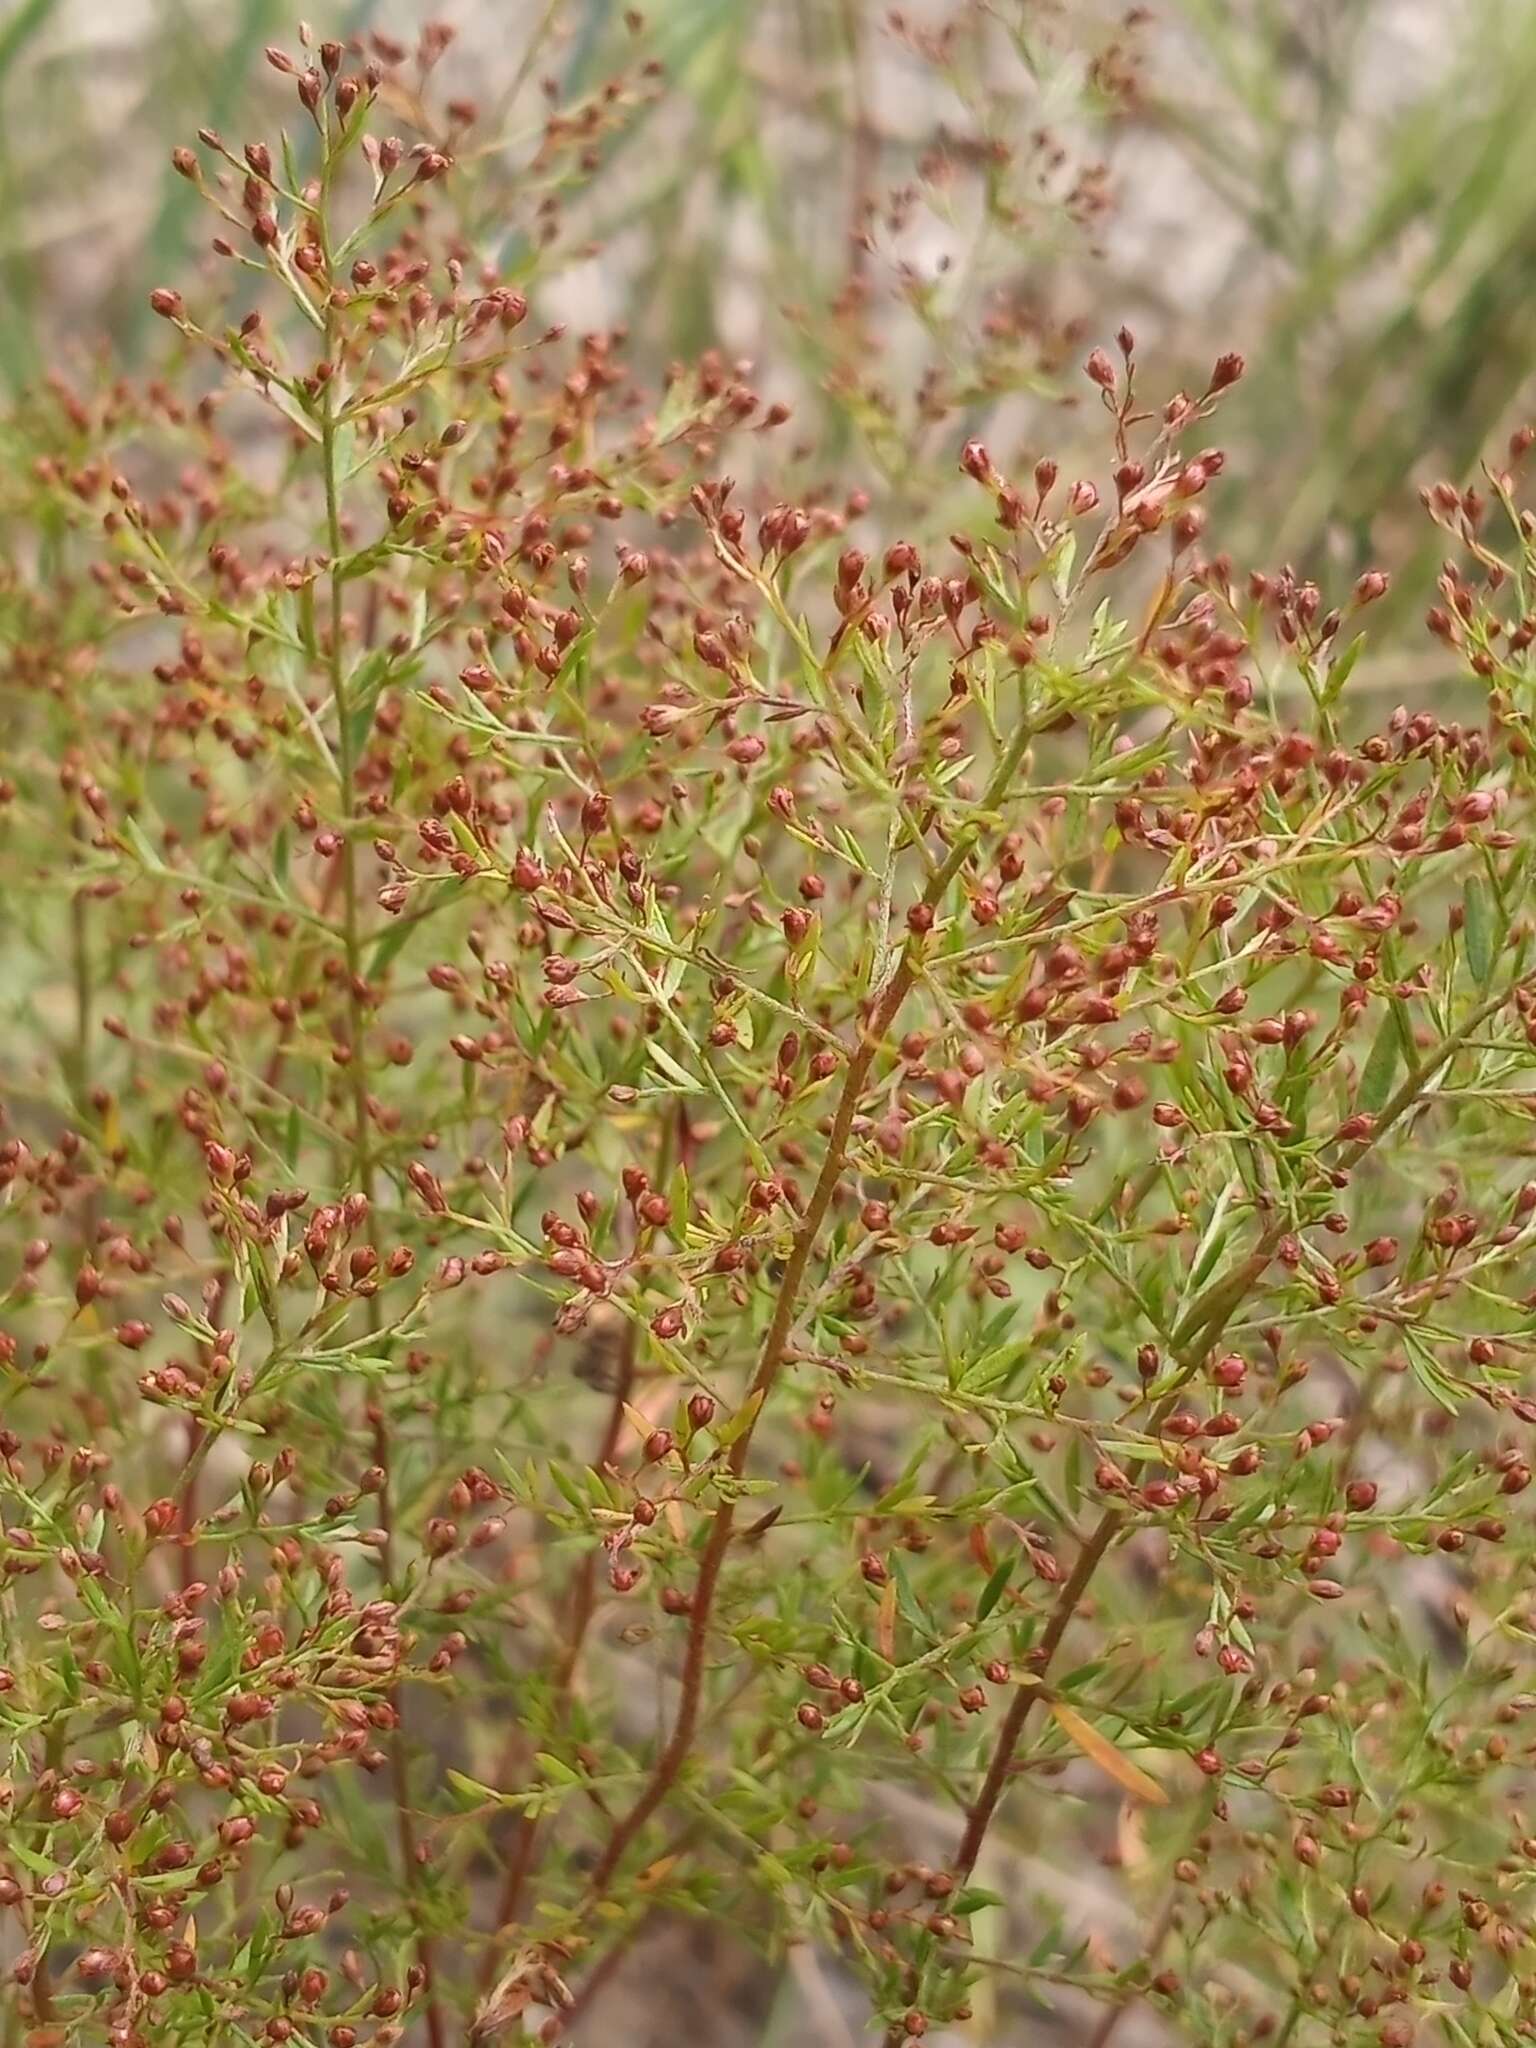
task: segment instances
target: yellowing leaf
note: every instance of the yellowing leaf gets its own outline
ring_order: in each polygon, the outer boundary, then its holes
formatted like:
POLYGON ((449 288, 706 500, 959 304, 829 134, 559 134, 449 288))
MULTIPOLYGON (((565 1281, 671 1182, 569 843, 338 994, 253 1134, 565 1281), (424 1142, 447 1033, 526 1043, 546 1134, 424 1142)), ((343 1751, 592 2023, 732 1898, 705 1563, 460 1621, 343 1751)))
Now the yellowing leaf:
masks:
POLYGON ((380 81, 377 93, 379 99, 392 113, 422 134, 430 134, 432 130, 430 117, 419 96, 399 82, 386 77, 380 81))
POLYGON ((1054 1700, 1050 1702, 1050 1712, 1069 1739, 1092 1761, 1131 1795, 1153 1804, 1164 1805, 1168 1803, 1167 1795, 1159 1784, 1122 1754, 1111 1741, 1080 1715, 1062 1702, 1054 1700))
POLYGON ((877 1613, 877 1646, 881 1655, 887 1663, 895 1663, 895 1639, 897 1608, 897 1587, 894 1579, 889 1579, 883 1589, 877 1613))

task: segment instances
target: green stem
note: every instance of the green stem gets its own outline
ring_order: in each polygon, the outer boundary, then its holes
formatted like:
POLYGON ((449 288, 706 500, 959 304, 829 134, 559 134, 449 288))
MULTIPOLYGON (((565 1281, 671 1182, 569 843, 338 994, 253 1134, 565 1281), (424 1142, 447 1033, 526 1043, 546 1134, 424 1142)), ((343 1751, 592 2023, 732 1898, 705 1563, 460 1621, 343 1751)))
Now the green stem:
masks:
MULTIPOLYGON (((365 1048, 369 993, 364 972, 356 856, 358 742, 346 699, 342 562, 344 553, 338 437, 341 338, 336 310, 327 296, 323 342, 330 376, 324 390, 320 421, 327 540, 328 630, 326 669, 336 730, 335 764, 342 825, 341 871, 342 927, 350 1041, 347 1065, 352 1101, 352 1179, 368 1202, 367 1235, 377 1255, 375 1164, 365 1048)), ((425 2019, 430 2048, 446 2048, 446 2030, 437 1996, 434 1945, 426 1926, 420 1897, 418 1841, 411 1807, 404 1702, 396 1699, 396 1722, 387 1743, 405 1897, 425 1978, 425 2019)), ((377 1496, 383 1544, 380 1560, 386 1584, 393 1589, 394 1525, 389 1431, 382 1407, 368 1403, 374 1460, 384 1474, 377 1496)), ((329 147, 316 216, 327 278, 331 273, 328 206, 333 159, 329 147)), ((367 1297, 370 1328, 378 1327, 377 1296, 367 1297)))

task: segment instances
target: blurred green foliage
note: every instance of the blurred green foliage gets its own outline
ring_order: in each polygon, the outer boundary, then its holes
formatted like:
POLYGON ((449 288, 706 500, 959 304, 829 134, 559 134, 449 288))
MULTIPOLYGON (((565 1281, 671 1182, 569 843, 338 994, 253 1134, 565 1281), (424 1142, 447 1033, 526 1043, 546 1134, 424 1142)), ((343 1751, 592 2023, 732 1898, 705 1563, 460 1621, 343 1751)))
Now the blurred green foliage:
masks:
MULTIPOLYGON (((1169 0, 1155 11, 966 0, 894 10, 879 0, 657 0, 638 35, 618 0, 535 0, 511 8, 349 0, 313 9, 318 33, 413 37, 434 13, 455 27, 447 81, 476 100, 465 228, 504 258, 535 250, 541 81, 557 80, 562 100, 595 90, 636 43, 663 68, 669 89, 613 142, 540 271, 567 280, 560 311, 628 324, 635 346, 660 365, 719 342, 799 379, 794 394, 832 469, 853 453, 898 486, 928 415, 940 436, 982 431, 1072 461, 1078 348, 1131 321, 1145 359, 1195 375, 1220 347, 1241 347, 1252 371, 1230 413, 1225 529, 1255 554, 1344 579, 1380 550, 1420 545, 1413 489, 1441 472, 1460 480, 1515 414, 1526 373, 1536 266, 1536 9, 1499 0, 1169 0), (1005 308, 1006 347, 986 334, 1005 308)), ((207 223, 150 138, 221 115, 265 44, 288 26, 281 0, 143 0, 138 11, 79 0, 18 0, 0 15, 0 374, 15 389, 49 366, 108 345, 131 366, 142 340, 146 283, 186 274, 206 245, 207 223)))

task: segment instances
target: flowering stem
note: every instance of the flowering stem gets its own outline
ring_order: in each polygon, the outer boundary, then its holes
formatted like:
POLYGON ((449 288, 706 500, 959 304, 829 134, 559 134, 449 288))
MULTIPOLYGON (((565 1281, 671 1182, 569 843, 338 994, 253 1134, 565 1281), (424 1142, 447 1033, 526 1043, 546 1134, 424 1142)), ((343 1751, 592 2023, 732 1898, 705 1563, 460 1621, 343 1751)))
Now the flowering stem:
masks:
MULTIPOLYGON (((367 984, 364 976, 356 860, 358 742, 346 697, 342 563, 344 547, 337 414, 342 339, 332 294, 327 292, 323 341, 330 374, 322 398, 320 419, 327 544, 328 624, 327 677, 337 732, 335 753, 341 832, 342 937, 346 972, 350 1046, 347 1064, 353 1103, 353 1180, 367 1202, 366 1231, 378 1265, 375 1169, 364 1043, 367 1025, 367 984)), ((425 1982, 425 2017, 430 2048, 445 2048, 447 2036, 437 1993, 434 1944, 425 1924, 419 1884, 419 1858, 409 1779, 408 1744, 403 1696, 396 1694, 394 1723, 386 1738, 404 1891, 425 1982)), ((383 1542, 380 1559, 385 1581, 393 1589, 395 1533, 391 1483, 391 1441, 382 1403, 371 1408, 372 1456, 381 1473, 376 1495, 383 1542)), ((328 149, 317 219, 327 279, 330 274, 327 203, 332 159, 328 149)), ((370 1294, 365 1305, 371 1329, 379 1328, 378 1297, 370 1294)))
MULTIPOLYGON (((725 1468, 732 1481, 743 1477, 757 1426, 783 1367, 808 1268, 845 1166, 852 1129, 874 1061, 922 966, 921 942, 914 937, 907 942, 850 1060, 833 1119, 822 1166, 794 1237, 747 1399, 747 1421, 730 1446, 725 1468)), ((614 1827, 589 1879, 588 1898, 599 1898, 607 1891, 629 1846, 667 1796, 691 1749, 701 1709, 706 1656, 718 1581, 734 1530, 735 1500, 732 1492, 716 1508, 707 1534, 691 1607, 678 1710, 671 1733, 641 1794, 614 1827)), ((1004 798, 1035 734, 1031 725, 1022 721, 980 801, 981 816, 991 815, 1004 798)), ((957 838, 944 862, 931 876, 920 902, 934 912, 970 855, 980 830, 979 822, 957 838)))

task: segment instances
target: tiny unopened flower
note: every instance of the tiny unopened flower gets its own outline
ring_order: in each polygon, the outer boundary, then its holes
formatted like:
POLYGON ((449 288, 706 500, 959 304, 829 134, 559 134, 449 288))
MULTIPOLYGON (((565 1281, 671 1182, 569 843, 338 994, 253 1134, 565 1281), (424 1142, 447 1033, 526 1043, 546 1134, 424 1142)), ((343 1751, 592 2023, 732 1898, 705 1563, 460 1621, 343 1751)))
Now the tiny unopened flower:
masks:
POLYGON ((972 440, 964 445, 961 457, 961 466, 965 473, 980 483, 992 484, 996 479, 996 474, 990 457, 982 442, 972 440))
POLYGON ((1246 365, 1241 353, 1227 352, 1218 357, 1211 374, 1208 390, 1214 394, 1229 388, 1241 379, 1245 372, 1246 365))

